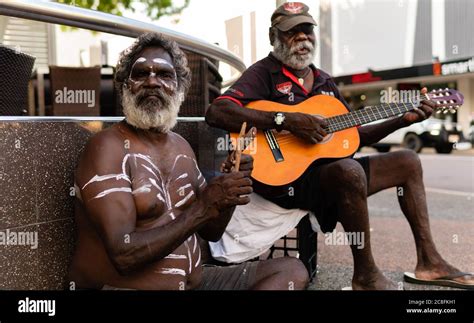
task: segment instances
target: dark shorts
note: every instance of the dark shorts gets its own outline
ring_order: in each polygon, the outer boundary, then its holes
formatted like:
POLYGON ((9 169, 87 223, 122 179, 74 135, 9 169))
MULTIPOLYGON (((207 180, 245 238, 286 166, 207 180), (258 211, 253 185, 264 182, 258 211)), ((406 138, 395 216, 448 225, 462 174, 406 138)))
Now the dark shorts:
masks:
MULTIPOLYGON (((308 210, 314 213, 323 232, 329 232, 333 231, 338 221, 336 205, 328 205, 324 192, 324 187, 320 186, 321 165, 312 165, 298 180, 290 184, 292 188, 292 194, 288 195, 289 190, 285 189, 285 194, 278 197, 274 197, 264 196, 265 198, 286 209, 292 209, 296 208, 308 210)), ((365 172, 368 185, 370 176, 369 157, 365 156, 360 158, 353 158, 360 163, 365 172)))
POLYGON ((256 283, 256 275, 258 263, 256 260, 252 262, 247 262, 237 265, 225 266, 203 265, 202 280, 198 290, 248 290, 256 283))

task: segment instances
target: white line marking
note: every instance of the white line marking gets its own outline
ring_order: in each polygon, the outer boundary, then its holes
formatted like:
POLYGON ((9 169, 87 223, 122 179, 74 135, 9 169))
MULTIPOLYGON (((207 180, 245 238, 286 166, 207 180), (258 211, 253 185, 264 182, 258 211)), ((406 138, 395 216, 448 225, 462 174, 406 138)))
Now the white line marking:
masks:
POLYGON ((132 191, 132 194, 147 193, 151 192, 151 188, 150 190, 151 184, 146 184, 132 191))
POLYGON ((164 274, 168 274, 177 275, 186 276, 186 274, 184 270, 183 269, 173 268, 162 268, 159 270, 155 271, 155 273, 164 274))
POLYGON ((131 193, 131 188, 127 187, 122 187, 120 188, 114 188, 108 189, 99 193, 99 194, 92 198, 93 199, 97 198, 101 198, 109 194, 116 192, 126 192, 131 193))
POLYGON ((194 238, 194 241, 193 252, 194 254, 196 249, 197 243, 197 239, 195 234, 193 234, 194 238))
POLYGON ((176 180, 183 179, 187 177, 188 177, 188 173, 185 173, 176 178, 176 180))
POLYGON ((166 204, 166 202, 160 192, 159 194, 158 192, 157 197, 158 199, 166 204))
POLYGON ((178 188, 178 189, 175 191, 179 193, 179 191, 183 190, 189 187, 191 187, 191 184, 189 183, 185 185, 178 188))
POLYGON ((164 258, 171 259, 187 259, 187 256, 185 255, 173 254, 170 254, 164 258))
POLYGON ((175 207, 178 207, 184 204, 194 195, 194 191, 190 191, 187 196, 175 204, 175 207))
POLYGON ((184 243, 187 250, 189 263, 189 269, 188 273, 190 274, 191 273, 192 265, 192 258, 191 253, 188 242, 186 240, 184 243))
POLYGON ((428 192, 431 192, 436 193, 453 195, 469 197, 474 197, 474 193, 468 192, 459 191, 453 190, 442 189, 434 188, 428 188, 428 187, 424 189, 428 192))
POLYGON ((200 248, 198 249, 199 253, 198 258, 196 262, 194 267, 196 268, 200 264, 201 258, 201 250, 200 248))
POLYGON ((128 175, 124 174, 109 174, 105 175, 96 175, 85 184, 82 188, 83 189, 90 184, 94 182, 98 182, 103 181, 110 179, 114 179, 118 180, 123 179, 129 182, 130 184, 130 180, 128 175))

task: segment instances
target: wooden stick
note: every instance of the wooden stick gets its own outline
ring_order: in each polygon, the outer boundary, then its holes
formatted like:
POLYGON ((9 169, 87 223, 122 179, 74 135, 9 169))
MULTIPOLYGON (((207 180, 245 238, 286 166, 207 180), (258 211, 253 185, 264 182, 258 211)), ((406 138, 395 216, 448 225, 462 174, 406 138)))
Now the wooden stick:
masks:
POLYGON ((245 121, 242 125, 240 133, 237 139, 235 155, 235 163, 233 168, 233 172, 238 172, 240 167, 241 156, 243 148, 243 144, 242 141, 245 136, 246 130, 246 123, 245 121))

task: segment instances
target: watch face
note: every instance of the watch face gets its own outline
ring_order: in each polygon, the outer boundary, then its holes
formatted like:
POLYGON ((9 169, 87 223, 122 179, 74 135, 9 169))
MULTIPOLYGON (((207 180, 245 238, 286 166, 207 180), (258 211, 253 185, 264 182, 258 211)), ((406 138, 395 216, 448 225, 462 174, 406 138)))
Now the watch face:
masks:
POLYGON ((285 118, 285 116, 281 113, 277 113, 275 117, 275 123, 279 125, 280 125, 284 122, 285 118))

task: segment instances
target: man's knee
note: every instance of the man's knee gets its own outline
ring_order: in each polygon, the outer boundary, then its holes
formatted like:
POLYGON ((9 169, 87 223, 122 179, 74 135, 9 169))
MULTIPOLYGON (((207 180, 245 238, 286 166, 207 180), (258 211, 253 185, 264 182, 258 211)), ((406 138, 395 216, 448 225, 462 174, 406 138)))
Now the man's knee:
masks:
POLYGON ((342 189, 344 191, 350 191, 353 195, 359 192, 362 194, 367 194, 367 180, 365 172, 360 163, 353 159, 345 159, 339 160, 330 164, 326 170, 327 173, 325 178, 328 182, 333 183, 337 186, 338 189, 342 189))
POLYGON ((269 276, 279 280, 275 283, 282 289, 297 290, 305 289, 309 282, 309 275, 304 265, 298 258, 290 257, 282 257, 280 258, 276 258, 260 262, 257 271, 258 280, 266 280, 269 276))
POLYGON ((291 257, 285 257, 281 258, 284 262, 285 271, 289 274, 289 279, 288 288, 291 289, 299 290, 307 288, 309 281, 309 275, 307 270, 302 261, 297 258, 291 257))
POLYGON ((422 176, 422 168, 421 161, 417 153, 412 150, 404 149, 393 153, 394 155, 394 160, 398 163, 398 168, 404 170, 405 173, 410 174, 410 177, 418 176, 422 176))

